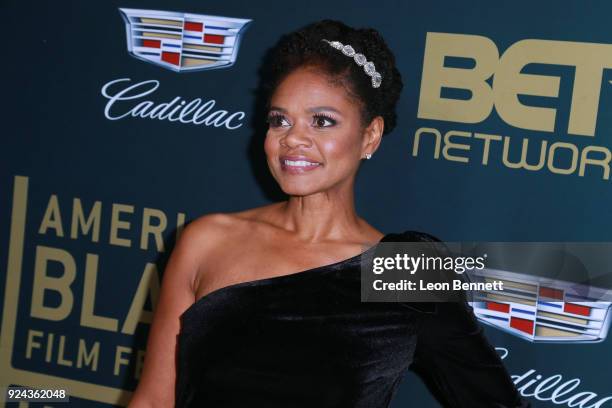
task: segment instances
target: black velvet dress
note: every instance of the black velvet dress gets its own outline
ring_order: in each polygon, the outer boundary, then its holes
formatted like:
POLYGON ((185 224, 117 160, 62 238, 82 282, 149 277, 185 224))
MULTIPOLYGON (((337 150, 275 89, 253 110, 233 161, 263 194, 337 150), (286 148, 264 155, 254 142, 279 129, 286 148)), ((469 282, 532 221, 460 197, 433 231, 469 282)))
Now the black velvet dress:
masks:
MULTIPOLYGON (((270 408, 382 408, 388 406, 408 368, 418 373, 444 407, 529 407, 521 398, 495 350, 487 341, 469 306, 464 302, 434 303, 360 302, 360 260, 365 253, 336 263, 287 275, 233 284, 216 290, 199 299, 181 315, 181 330, 178 337, 176 397, 176 407, 229 408, 265 407, 270 408)), ((410 231, 400 234, 388 234, 380 241, 431 241, 436 239, 427 234, 410 231)))

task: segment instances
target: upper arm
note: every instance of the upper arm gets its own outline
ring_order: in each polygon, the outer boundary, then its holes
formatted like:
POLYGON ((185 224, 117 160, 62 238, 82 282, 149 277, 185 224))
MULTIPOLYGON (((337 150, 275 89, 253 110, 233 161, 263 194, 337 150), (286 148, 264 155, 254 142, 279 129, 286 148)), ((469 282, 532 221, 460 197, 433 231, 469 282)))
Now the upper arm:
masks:
POLYGON ((529 407, 528 403, 522 400, 500 358, 485 336, 469 305, 465 302, 436 303, 437 313, 424 316, 418 338, 412 370, 421 377, 438 400, 446 407, 529 407))
POLYGON ((130 403, 131 408, 160 406, 165 407, 174 406, 176 373, 176 351, 177 337, 180 330, 180 316, 195 300, 193 282, 200 261, 202 236, 201 229, 191 222, 185 226, 170 255, 164 271, 158 300, 155 308, 148 338, 143 368, 139 383, 130 403))

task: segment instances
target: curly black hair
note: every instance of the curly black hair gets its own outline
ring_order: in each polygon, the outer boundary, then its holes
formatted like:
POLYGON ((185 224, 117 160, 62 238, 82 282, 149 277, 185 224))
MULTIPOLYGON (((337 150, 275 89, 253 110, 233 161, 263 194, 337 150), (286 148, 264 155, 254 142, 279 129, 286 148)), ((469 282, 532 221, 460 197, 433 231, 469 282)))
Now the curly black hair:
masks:
POLYGON ((403 85, 401 76, 395 64, 395 57, 378 31, 371 28, 353 28, 339 21, 326 19, 307 25, 296 31, 283 35, 279 41, 270 51, 267 62, 262 66, 262 86, 268 106, 272 95, 279 83, 295 69, 306 66, 313 66, 321 69, 335 81, 339 81, 351 96, 360 102, 362 114, 362 125, 368 125, 375 116, 382 116, 385 123, 383 134, 391 132, 396 126, 396 107, 403 85), (353 47, 357 53, 362 53, 367 59, 375 64, 376 70, 382 77, 381 87, 373 88, 370 77, 364 71, 363 66, 359 66, 354 60, 333 47, 322 39, 339 42, 353 47))

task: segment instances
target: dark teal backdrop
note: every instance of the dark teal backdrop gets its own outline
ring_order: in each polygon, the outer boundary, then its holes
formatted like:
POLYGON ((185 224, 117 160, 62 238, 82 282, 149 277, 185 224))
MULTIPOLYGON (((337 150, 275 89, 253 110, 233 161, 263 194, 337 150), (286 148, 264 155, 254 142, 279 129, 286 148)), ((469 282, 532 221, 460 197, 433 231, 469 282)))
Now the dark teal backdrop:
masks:
MULTIPOLYGON (((488 166, 482 165, 472 137, 472 151, 454 153, 471 158, 469 163, 434 158, 431 139, 423 139, 418 157, 412 154, 415 131, 421 127, 486 133, 512 137, 514 155, 523 136, 536 146, 542 141, 571 143, 580 150, 592 144, 612 150, 612 66, 603 68, 595 135, 578 136, 567 133, 575 71, 573 66, 536 64, 525 69, 531 73, 560 77, 558 97, 521 96, 521 103, 558 110, 553 133, 518 128, 505 123, 494 110, 484 121, 472 124, 417 118, 427 32, 481 35, 493 40, 500 53, 522 39, 612 44, 612 3, 604 1, 514 1, 510 2, 466 1, 401 2, 397 1, 238 1, 206 2, 186 1, 22 2, 4 0, 0 6, 4 44, 2 57, 3 107, 0 158, 0 291, 3 301, 3 327, 15 336, 9 349, 4 338, 2 353, 9 356, 12 369, 131 391, 135 388, 136 349, 144 349, 149 324, 139 323, 134 334, 121 332, 146 264, 154 264, 161 275, 182 213, 186 222, 206 213, 235 211, 269 203, 276 198, 269 186, 257 152, 262 154, 256 94, 258 68, 264 54, 283 34, 318 19, 333 18, 354 26, 370 26, 380 30, 395 54, 405 85, 398 108, 399 126, 386 137, 373 159, 363 164, 355 190, 359 213, 382 231, 422 230, 448 241, 612 241, 612 188, 601 168, 588 168, 584 176, 510 168, 501 164, 502 145, 493 146, 488 166), (243 37, 234 67, 179 74, 132 57, 127 52, 125 27, 118 11, 120 7, 187 12, 253 19, 243 37), (125 77, 132 83, 157 80, 160 88, 146 98, 161 104, 174 98, 216 100, 215 109, 246 113, 238 129, 130 117, 109 121, 105 116, 104 84, 125 77), (59 320, 37 317, 31 312, 37 251, 40 246, 65 250, 75 261, 74 302, 68 314, 59 320), (79 322, 85 298, 86 254, 98 255, 94 314, 118 320, 117 329, 88 328, 79 322), (70 237, 74 198, 79 200, 86 214, 101 201, 100 239, 96 243, 90 236, 70 237), (65 335, 65 358, 75 361, 80 341, 100 342, 100 359, 97 371, 58 363, 59 337, 65 335), (158 251, 152 237, 142 249, 143 214, 148 207, 166 215, 165 251, 158 251), (118 234, 131 242, 127 246, 110 242, 113 204, 131 206, 119 217, 132 223, 118 234), (11 240, 16 204, 26 211, 22 254, 11 240), (48 208, 58 208, 63 229, 41 229, 48 208), (115 372, 117 345, 131 348, 129 363, 115 372), (27 177, 27 199, 15 203, 17 176, 27 177), (18 291, 6 290, 12 270, 20 270, 18 291), (27 358, 33 337, 44 344, 27 358), (46 361, 44 351, 53 343, 50 361, 46 361)), ((524 392, 536 407, 568 406, 568 402, 539 401, 531 395, 537 382, 559 374, 555 387, 576 378, 578 382, 565 397, 583 392, 598 394, 579 407, 612 407, 612 340, 591 344, 533 344, 487 326, 486 333, 503 355, 510 373, 535 382, 524 392)), ((391 406, 395 408, 436 406, 417 377, 407 374, 391 406)), ((2 365, 1 385, 21 384, 8 368, 2 365)), ((46 291, 45 306, 54 307, 63 301, 57 292, 46 291)), ((107 405, 75 396, 72 401, 83 407, 107 405)), ((46 274, 59 278, 63 271, 57 262, 49 264, 46 274)), ((570 163, 567 149, 558 154, 559 167, 570 163)), ((116 112, 127 112, 127 101, 116 112)), ((529 158, 537 161, 537 153, 530 152, 529 158)))

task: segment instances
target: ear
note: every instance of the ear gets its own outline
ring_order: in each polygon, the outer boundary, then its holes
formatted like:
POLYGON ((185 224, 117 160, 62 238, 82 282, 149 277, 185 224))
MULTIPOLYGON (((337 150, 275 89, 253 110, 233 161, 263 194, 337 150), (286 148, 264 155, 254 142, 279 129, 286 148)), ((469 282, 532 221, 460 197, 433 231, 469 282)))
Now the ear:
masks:
POLYGON ((373 154, 378 148, 380 144, 382 138, 384 127, 384 120, 381 116, 377 116, 372 119, 369 125, 365 128, 363 136, 362 151, 361 157, 364 157, 366 153, 373 154))

